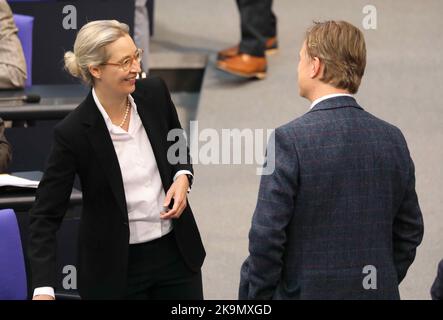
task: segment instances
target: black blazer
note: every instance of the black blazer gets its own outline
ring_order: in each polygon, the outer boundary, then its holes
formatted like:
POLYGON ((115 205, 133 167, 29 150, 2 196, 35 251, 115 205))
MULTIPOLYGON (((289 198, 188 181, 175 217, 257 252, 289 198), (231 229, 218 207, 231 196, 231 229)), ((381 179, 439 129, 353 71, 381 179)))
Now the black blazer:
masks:
MULTIPOLYGON (((126 287, 129 235, 128 215, 120 167, 109 132, 90 92, 86 99, 62 121, 54 128, 54 141, 45 172, 38 189, 35 203, 30 213, 30 231, 29 256, 31 267, 33 288, 43 286, 56 286, 56 232, 60 226, 68 205, 75 174, 80 178, 83 196, 83 209, 79 229, 77 271, 79 292, 82 298, 90 299, 99 298, 121 298, 126 287)), ((165 83, 160 78, 149 78, 137 81, 136 90, 132 95, 137 105, 138 111, 152 146, 165 192, 170 188, 174 175, 178 170, 193 170, 190 163, 171 165, 167 159, 167 149, 175 142, 166 140, 170 129, 181 128, 176 111, 165 83)), ((206 253, 189 203, 181 217, 173 220, 174 233, 180 251, 186 264, 193 270, 200 270, 206 253)))

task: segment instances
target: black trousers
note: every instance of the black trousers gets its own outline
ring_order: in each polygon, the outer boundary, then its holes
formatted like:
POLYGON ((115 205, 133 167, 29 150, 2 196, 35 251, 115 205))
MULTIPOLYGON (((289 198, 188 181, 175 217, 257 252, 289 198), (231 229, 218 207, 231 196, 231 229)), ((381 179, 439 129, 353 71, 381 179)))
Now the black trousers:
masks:
POLYGON ((436 278, 431 288, 431 296, 433 300, 443 300, 443 260, 441 260, 438 267, 438 273, 436 278))
POLYGON ((184 262, 177 246, 173 231, 161 238, 145 243, 130 245, 129 250, 128 273, 127 289, 125 298, 134 300, 203 300, 203 295, 201 271, 197 272, 190 270, 184 262))
POLYGON ((256 56, 264 57, 265 53, 265 45, 267 38, 275 37, 277 33, 277 19, 272 10, 272 0, 237 0, 237 5, 240 13, 241 27, 241 33, 240 52, 256 56))

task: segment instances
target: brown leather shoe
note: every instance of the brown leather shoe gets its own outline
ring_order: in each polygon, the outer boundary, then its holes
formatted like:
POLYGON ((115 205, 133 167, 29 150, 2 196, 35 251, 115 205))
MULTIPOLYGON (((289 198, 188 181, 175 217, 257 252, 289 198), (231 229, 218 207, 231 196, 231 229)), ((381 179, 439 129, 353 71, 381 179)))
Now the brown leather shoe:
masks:
MULTIPOLYGON (((239 45, 237 45, 232 47, 222 50, 218 52, 217 60, 223 60, 227 58, 231 58, 239 53, 239 45)), ((266 47, 265 52, 267 56, 273 55, 274 54, 278 52, 278 44, 276 36, 271 38, 268 38, 266 42, 266 47)))
POLYGON ((232 74, 247 78, 253 78, 264 79, 266 76, 267 66, 267 62, 265 57, 259 57, 253 56, 246 54, 239 54, 235 56, 224 60, 219 60, 217 63, 217 67, 221 70, 225 71, 232 74))

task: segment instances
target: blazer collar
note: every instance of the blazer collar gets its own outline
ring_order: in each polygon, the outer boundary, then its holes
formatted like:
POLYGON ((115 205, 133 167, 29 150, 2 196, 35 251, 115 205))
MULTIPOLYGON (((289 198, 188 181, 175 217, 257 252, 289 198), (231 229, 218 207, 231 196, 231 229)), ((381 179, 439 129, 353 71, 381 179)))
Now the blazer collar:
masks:
POLYGON ((354 97, 346 96, 337 96, 339 97, 335 97, 324 100, 315 105, 308 113, 313 112, 334 109, 346 107, 352 107, 364 110, 361 106, 360 107, 354 97))
MULTIPOLYGON (((90 92, 80 106, 80 110, 82 121, 82 123, 88 126, 100 126, 102 121, 106 128, 106 124, 100 111, 94 100, 91 87, 90 92)), ((150 99, 150 93, 145 90, 139 85, 136 89, 131 95, 134 101, 137 106, 143 106, 147 104, 150 99)), ((143 124, 149 120, 145 118, 147 116, 143 109, 144 108, 137 107, 137 111, 142 119, 143 124)), ((135 83, 138 84, 138 82, 135 83)))
MULTIPOLYGON (((82 120, 82 123, 88 126, 95 126, 97 125, 97 121, 100 120, 101 115, 99 110, 94 101, 92 93, 92 88, 89 93, 85 99, 82 103, 79 108, 80 116, 82 120)), ((106 127, 106 125, 103 120, 103 125, 104 123, 106 127)))
POLYGON ((156 103, 152 97, 152 93, 140 86, 140 89, 135 91, 132 95, 137 106, 138 113, 148 136, 156 161, 159 172, 165 192, 168 190, 171 184, 171 178, 168 173, 170 170, 167 158, 168 149, 167 148, 166 138, 167 132, 159 120, 165 115, 163 114, 159 114, 159 110, 152 105, 152 103, 156 103))

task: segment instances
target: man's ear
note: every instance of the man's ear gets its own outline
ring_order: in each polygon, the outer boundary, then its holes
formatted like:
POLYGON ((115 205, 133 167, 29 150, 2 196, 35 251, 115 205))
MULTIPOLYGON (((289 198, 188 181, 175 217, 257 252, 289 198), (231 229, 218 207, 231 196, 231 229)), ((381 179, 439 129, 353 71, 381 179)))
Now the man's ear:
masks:
POLYGON ((90 73, 94 78, 99 79, 101 78, 101 70, 98 66, 94 66, 90 65, 88 68, 90 73))
POLYGON ((312 80, 321 74, 322 64, 319 58, 318 57, 314 57, 311 61, 311 67, 310 76, 312 80))

